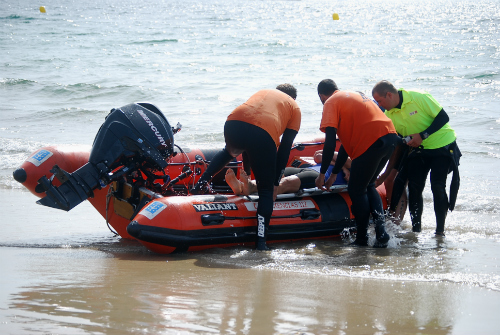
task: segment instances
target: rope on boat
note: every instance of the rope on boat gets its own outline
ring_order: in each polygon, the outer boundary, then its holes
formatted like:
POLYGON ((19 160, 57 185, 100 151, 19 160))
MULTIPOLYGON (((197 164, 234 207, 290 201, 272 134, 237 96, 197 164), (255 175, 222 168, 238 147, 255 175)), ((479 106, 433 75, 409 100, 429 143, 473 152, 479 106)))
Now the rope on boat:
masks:
POLYGON ((109 187, 108 192, 106 196, 106 201, 105 218, 108 229, 116 236, 120 235, 119 234, 111 228, 110 223, 109 225, 108 217, 109 203, 114 191, 112 183, 109 187))

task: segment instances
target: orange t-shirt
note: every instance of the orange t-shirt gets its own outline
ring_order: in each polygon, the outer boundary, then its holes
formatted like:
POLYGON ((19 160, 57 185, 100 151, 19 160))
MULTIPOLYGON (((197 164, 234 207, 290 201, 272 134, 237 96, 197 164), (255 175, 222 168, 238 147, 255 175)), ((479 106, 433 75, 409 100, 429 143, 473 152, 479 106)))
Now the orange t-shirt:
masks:
POLYGON ((344 91, 336 91, 324 104, 320 129, 323 133, 327 127, 332 127, 336 128, 339 139, 342 143, 348 155, 353 159, 357 158, 362 154, 379 138, 387 134, 396 132, 392 122, 380 109, 375 102, 362 93, 358 92, 344 91))
POLYGON ((242 121, 260 127, 270 134, 278 148, 280 142, 280 138, 286 128, 299 131, 301 120, 301 112, 299 107, 295 100, 286 94, 276 89, 261 90, 253 95, 243 104, 238 107, 228 116, 227 120, 233 120, 242 121))

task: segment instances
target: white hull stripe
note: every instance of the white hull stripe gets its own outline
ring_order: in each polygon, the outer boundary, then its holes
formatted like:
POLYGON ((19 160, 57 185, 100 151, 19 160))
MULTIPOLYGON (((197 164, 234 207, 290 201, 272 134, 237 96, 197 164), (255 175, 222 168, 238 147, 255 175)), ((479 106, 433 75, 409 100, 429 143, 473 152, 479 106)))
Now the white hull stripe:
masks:
MULTIPOLYGON (((285 210, 303 209, 307 209, 316 208, 316 207, 313 201, 309 200, 298 200, 294 201, 285 201, 275 202, 273 208, 274 211, 285 210)), ((248 211, 257 211, 258 206, 257 202, 245 202, 245 205, 248 211)))

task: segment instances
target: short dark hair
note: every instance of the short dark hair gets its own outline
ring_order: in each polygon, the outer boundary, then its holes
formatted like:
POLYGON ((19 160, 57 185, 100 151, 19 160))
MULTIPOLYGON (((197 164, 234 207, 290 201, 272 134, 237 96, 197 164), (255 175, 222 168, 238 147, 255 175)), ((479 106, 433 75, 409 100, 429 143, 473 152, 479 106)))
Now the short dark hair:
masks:
POLYGON ((285 83, 277 86, 276 89, 281 91, 287 94, 295 100, 297 96, 297 92, 296 88, 292 85, 287 83, 285 83))
POLYGON ((318 94, 328 95, 332 95, 335 91, 339 90, 339 89, 336 83, 331 79, 324 79, 319 83, 317 88, 318 92, 318 94))
POLYGON ((376 93, 376 94, 380 96, 384 96, 389 92, 394 93, 392 94, 397 94, 398 92, 396 88, 393 84, 386 80, 382 80, 375 84, 375 85, 372 90, 372 95, 376 93))

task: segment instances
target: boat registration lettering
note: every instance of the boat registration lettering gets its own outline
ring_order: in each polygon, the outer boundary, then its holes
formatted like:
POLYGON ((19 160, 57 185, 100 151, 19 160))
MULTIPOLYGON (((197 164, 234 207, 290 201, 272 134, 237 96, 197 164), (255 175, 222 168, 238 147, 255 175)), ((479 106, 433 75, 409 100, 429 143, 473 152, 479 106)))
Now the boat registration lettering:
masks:
MULTIPOLYGON (((316 207, 313 201, 309 200, 295 200, 297 201, 292 201, 274 202, 273 210, 284 210, 305 209, 316 208, 316 207)), ((256 202, 245 202, 245 205, 248 211, 257 211, 258 203, 256 202)))
POLYGON ((237 204, 233 203, 207 203, 205 204, 193 204, 194 209, 198 212, 210 211, 229 210, 238 210, 237 204))
POLYGON ((151 220, 163 210, 167 207, 167 205, 163 203, 156 201, 151 203, 138 214, 140 214, 146 217, 151 220))
POLYGON ((29 158, 27 161, 32 163, 33 164, 38 167, 53 155, 53 153, 47 150, 43 149, 42 149, 29 158))

